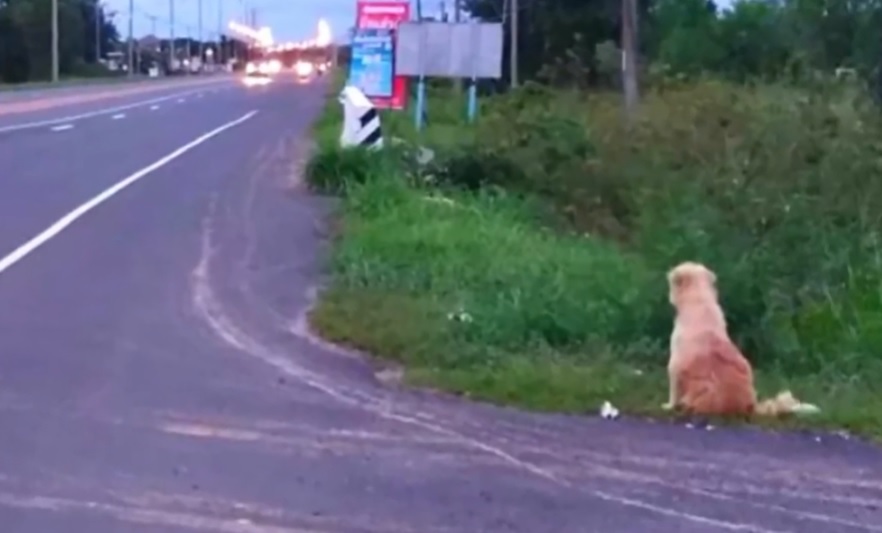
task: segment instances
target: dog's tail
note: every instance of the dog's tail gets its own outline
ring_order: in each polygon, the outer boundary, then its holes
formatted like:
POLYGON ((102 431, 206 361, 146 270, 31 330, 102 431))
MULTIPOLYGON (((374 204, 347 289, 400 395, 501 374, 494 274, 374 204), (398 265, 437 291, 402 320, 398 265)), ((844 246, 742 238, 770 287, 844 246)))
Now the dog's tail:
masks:
POLYGON ((762 416, 777 416, 786 414, 805 415, 816 414, 820 412, 820 408, 815 405, 801 402, 789 391, 783 391, 773 398, 762 401, 757 404, 755 412, 762 416))

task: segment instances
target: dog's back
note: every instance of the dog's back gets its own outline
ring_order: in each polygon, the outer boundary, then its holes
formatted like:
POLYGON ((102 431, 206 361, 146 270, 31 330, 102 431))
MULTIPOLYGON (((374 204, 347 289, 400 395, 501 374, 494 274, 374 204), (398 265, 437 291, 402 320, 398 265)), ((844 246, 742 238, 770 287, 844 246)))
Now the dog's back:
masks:
POLYGON ((701 264, 685 263, 672 270, 669 276, 671 284, 671 301, 678 311, 671 340, 671 356, 669 368, 677 393, 676 403, 684 410, 698 414, 749 414, 754 411, 756 402, 751 365, 728 337, 726 320, 718 301, 714 274, 701 264))
POLYGON ((685 411, 702 415, 749 415, 753 413, 756 405, 756 397, 753 385, 753 376, 750 364, 729 339, 714 332, 707 331, 702 334, 703 339, 697 339, 685 350, 696 350, 692 353, 683 353, 677 376, 681 393, 680 404, 685 411))

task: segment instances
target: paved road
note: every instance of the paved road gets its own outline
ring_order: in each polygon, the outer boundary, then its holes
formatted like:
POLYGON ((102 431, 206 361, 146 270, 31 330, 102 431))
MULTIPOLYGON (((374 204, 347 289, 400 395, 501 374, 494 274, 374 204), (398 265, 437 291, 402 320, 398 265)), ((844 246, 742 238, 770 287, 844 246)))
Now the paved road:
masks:
POLYGON ((11 93, 0 93, 0 133, 43 125, 50 122, 61 123, 101 114, 122 111, 175 99, 179 94, 184 96, 220 87, 229 86, 237 82, 237 77, 230 75, 216 75, 218 76, 183 78, 170 80, 79 86, 67 88, 24 90, 11 93))
POLYGON ((814 533, 882 531, 882 453, 845 437, 695 429, 635 421, 526 414, 380 385, 367 363, 310 338, 301 320, 319 276, 327 205, 305 193, 293 170, 306 149, 303 138, 321 103, 321 87, 277 86, 252 90, 234 86, 177 104, 132 110, 125 117, 95 116, 62 131, 41 127, 0 134, 0 327, 0 522, 3 533, 232 532, 542 532, 655 533, 732 531, 814 533))

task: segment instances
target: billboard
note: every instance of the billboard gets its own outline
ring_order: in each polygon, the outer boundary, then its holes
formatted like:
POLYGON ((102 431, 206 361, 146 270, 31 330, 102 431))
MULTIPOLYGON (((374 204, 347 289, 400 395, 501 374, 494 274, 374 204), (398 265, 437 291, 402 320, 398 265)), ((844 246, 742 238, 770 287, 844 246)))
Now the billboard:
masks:
MULTIPOLYGON (((357 0, 356 27, 356 37, 353 41, 353 56, 358 53, 367 56, 370 52, 356 52, 358 34, 363 30, 397 30, 399 24, 408 21, 410 17, 410 0, 357 0)), ((406 105, 407 99, 407 79, 403 76, 395 75, 392 80, 392 93, 390 97, 372 96, 371 100, 377 108, 403 109, 406 105)))
POLYGON ((394 69, 393 40, 392 29, 359 29, 354 36, 352 44, 352 55, 350 64, 349 83, 361 89, 364 94, 370 98, 391 99, 394 95, 394 69))
POLYGON ((405 22, 398 27, 397 44, 395 51, 395 60, 396 72, 406 76, 416 76, 477 79, 499 79, 502 75, 503 43, 503 29, 501 23, 485 23, 405 22))

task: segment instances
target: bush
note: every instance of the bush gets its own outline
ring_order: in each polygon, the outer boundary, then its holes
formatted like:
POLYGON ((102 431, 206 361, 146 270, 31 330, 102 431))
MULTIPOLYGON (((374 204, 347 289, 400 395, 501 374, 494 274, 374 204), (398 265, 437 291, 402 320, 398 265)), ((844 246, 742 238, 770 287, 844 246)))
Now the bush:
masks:
POLYGON ((307 182, 317 191, 328 193, 343 193, 349 185, 365 183, 372 178, 389 173, 396 173, 390 154, 383 151, 374 151, 366 148, 356 147, 343 149, 334 147, 321 147, 308 161, 305 171, 307 182))
MULTIPOLYGON (((880 363, 871 346, 879 331, 882 297, 874 297, 880 284, 878 238, 882 208, 879 173, 882 131, 877 110, 848 86, 814 87, 811 92, 783 86, 741 87, 714 81, 669 85, 646 96, 637 125, 627 129, 623 122, 617 97, 556 93, 529 87, 491 103, 477 142, 461 150, 468 155, 446 161, 453 183, 470 188, 491 185, 536 195, 549 200, 575 231, 616 240, 659 274, 683 259, 701 260, 717 270, 733 334, 760 366, 776 366, 795 372, 817 372, 832 365, 842 372, 856 372, 866 364, 880 363)), ((651 295, 642 304, 655 310, 649 319, 632 331, 634 339, 659 339, 668 334, 670 312, 663 298, 651 295)))

